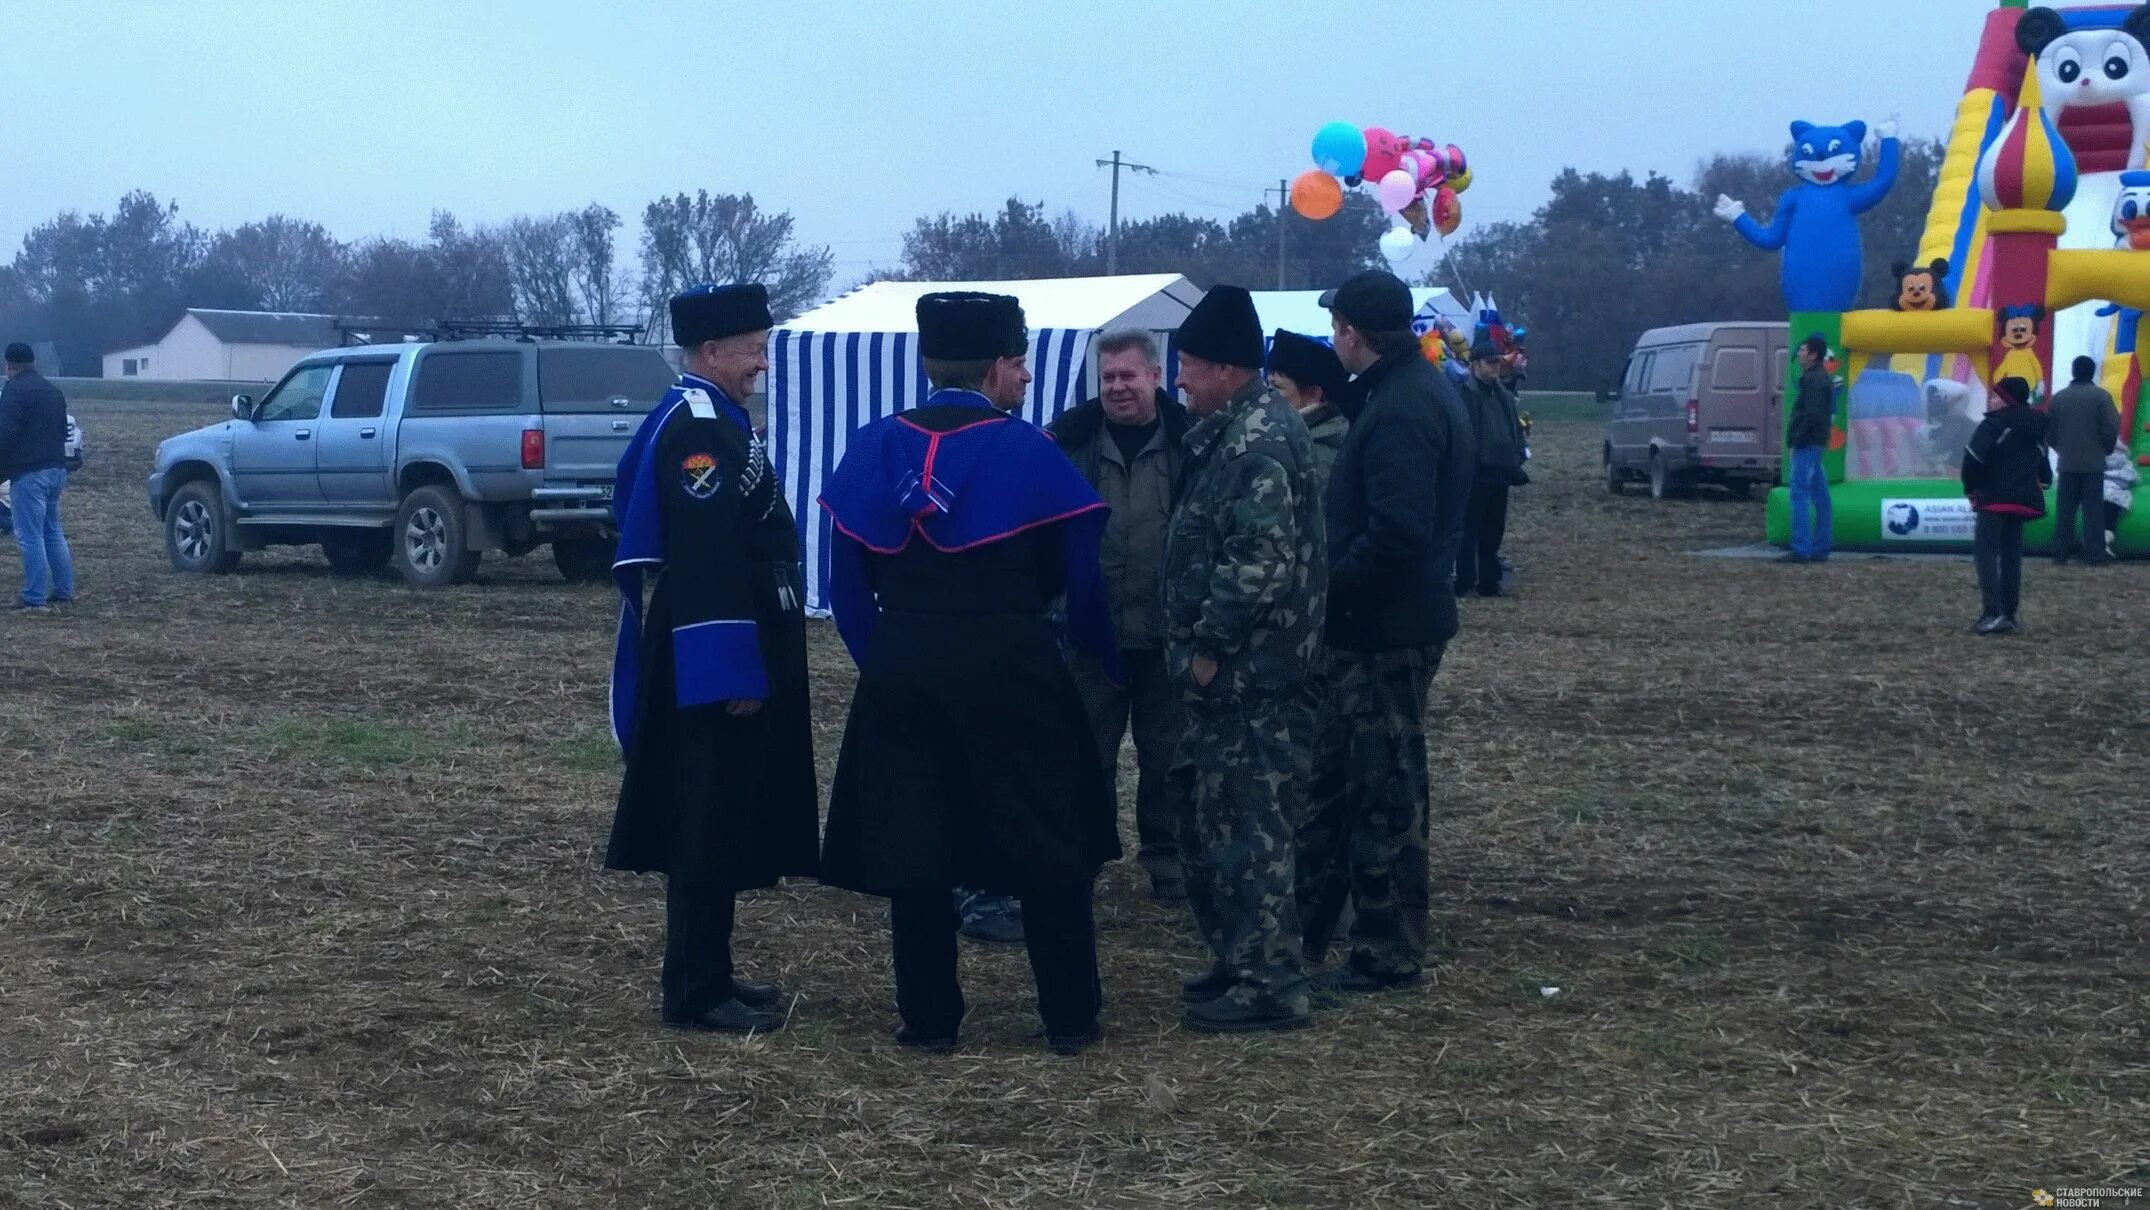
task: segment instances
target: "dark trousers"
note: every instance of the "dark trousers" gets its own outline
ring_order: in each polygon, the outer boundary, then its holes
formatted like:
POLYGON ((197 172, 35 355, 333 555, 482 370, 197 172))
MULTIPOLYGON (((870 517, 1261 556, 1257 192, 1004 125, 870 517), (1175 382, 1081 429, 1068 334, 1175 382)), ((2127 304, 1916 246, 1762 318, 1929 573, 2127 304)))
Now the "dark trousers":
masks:
POLYGON ((1500 550, 1507 520, 1510 484, 1475 483, 1469 496, 1456 565, 1456 590, 1459 595, 1473 591, 1497 592, 1501 583, 1500 550))
POLYGON ((1974 556, 1984 616, 2016 618, 2020 603, 2021 571, 2025 518, 1982 512, 1976 518, 1974 534, 1974 556))
POLYGON ((2057 504, 2058 508, 2055 550, 2056 557, 2063 558, 2079 554, 2088 562, 2102 562, 2109 557, 2104 538, 2103 511, 2103 470, 2086 473, 2062 473, 2057 476, 2057 504), (2080 516, 2081 534, 2076 531, 2080 516))
POLYGON ((1137 758, 1136 823, 1139 843, 1138 860, 1153 881, 1174 881, 1183 878, 1178 838, 1185 807, 1170 784, 1169 771, 1183 723, 1179 689, 1167 675, 1162 650, 1122 651, 1127 684, 1114 687, 1095 658, 1077 659, 1071 667, 1109 775, 1117 786, 1118 757, 1131 721, 1137 758))
MULTIPOLYGON (((1098 974, 1091 886, 1087 885, 1021 894, 1025 939, 1037 991, 1040 1016, 1050 1034, 1072 1036, 1086 1034, 1095 1024, 1101 1008, 1101 986, 1098 974)), ((947 891, 906 891, 890 898, 892 956, 899 1012, 908 1029, 923 1039, 955 1038, 967 1008, 958 979, 958 913, 947 891)))
POLYGON ((732 889, 684 881, 676 877, 666 878, 666 942, 661 975, 664 1019, 681 1022, 701 1016, 732 998, 734 973, 731 943, 735 912, 735 893, 732 889))

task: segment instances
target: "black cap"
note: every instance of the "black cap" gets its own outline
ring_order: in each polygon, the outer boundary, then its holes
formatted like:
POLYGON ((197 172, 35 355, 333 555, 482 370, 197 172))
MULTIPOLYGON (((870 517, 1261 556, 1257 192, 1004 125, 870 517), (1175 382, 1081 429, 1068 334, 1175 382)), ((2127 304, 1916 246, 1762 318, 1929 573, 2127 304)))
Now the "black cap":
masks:
POLYGON ((1346 382, 1348 376, 1332 347, 1321 341, 1301 334, 1279 329, 1274 334, 1271 341, 1268 368, 1270 372, 1284 375, 1300 386, 1321 388, 1325 396, 1333 397, 1346 382))
POLYGON ((2032 391, 2031 384, 2023 378, 2010 376, 1999 380, 1994 386, 1994 391, 2016 406, 2023 406, 2029 404, 2032 391))
POLYGON ((706 342, 744 333, 769 330, 774 324, 765 287, 757 282, 731 285, 703 285, 694 287, 671 299, 669 306, 674 342, 682 348, 691 348, 706 342))
POLYGON ((1502 355, 1498 346, 1492 340, 1481 340, 1473 344, 1470 350, 1469 356, 1471 361, 1492 360, 1498 360, 1502 355))
POLYGON ((1244 287, 1219 285, 1210 289, 1184 319, 1176 335, 1176 345, 1179 353, 1220 364, 1260 370, 1264 361, 1264 343, 1260 319, 1250 294, 1244 287))
POLYGON ((1026 321, 1018 299, 1012 296, 972 292, 941 292, 922 295, 914 306, 921 357, 947 361, 982 361, 1026 354, 1028 347, 1026 321))
POLYGON ((2097 374, 2098 366, 2095 360, 2087 356, 2078 356, 2073 360, 2071 368, 2074 380, 2078 382, 2088 382, 2093 380, 2097 374))
POLYGON ((20 365, 34 364, 35 358, 35 352, 28 344, 20 342, 12 342, 5 347, 4 360, 8 363, 20 365))
POLYGON ((1385 271, 1369 270, 1354 275, 1337 288, 1326 291, 1320 296, 1319 304, 1362 331, 1390 332, 1407 330, 1411 327, 1416 308, 1409 287, 1398 277, 1385 271))

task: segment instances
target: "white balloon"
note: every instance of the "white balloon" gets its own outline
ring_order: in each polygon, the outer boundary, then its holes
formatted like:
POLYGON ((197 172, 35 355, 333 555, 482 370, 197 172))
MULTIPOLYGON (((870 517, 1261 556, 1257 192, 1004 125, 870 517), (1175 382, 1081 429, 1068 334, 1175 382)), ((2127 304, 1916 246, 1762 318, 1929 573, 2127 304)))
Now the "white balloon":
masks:
POLYGON ((1411 258, 1419 243, 1407 227, 1394 227, 1382 235, 1379 240, 1380 251, 1392 267, 1400 265, 1411 258))

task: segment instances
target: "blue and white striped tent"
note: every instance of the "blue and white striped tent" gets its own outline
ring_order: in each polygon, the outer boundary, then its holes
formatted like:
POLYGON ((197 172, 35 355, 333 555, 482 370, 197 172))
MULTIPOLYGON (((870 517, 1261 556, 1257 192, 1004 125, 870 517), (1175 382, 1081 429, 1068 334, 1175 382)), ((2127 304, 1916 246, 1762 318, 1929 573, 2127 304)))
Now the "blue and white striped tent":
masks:
POLYGON ((1034 379, 1022 415, 1042 425, 1093 395, 1096 376, 1095 338, 1103 331, 1132 327, 1152 331, 1165 353, 1167 386, 1177 377, 1171 337, 1203 292, 1177 274, 1110 277, 955 283, 881 282, 870 284, 782 325, 772 333, 767 384, 767 433, 780 484, 799 524, 811 614, 826 615, 831 527, 817 503, 823 481, 842 456, 850 433, 869 422, 918 405, 928 391, 916 347, 915 304, 919 295, 949 289, 1011 294, 1021 299, 1031 334, 1029 363, 1034 379))

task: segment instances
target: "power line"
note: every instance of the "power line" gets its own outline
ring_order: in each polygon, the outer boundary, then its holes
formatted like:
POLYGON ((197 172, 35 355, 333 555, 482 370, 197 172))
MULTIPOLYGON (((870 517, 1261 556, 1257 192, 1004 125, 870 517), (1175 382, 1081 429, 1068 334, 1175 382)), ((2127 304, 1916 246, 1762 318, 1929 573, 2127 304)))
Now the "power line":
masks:
POLYGON ((1117 262, 1119 195, 1119 177, 1123 167, 1134 173, 1155 175, 1157 170, 1148 166, 1123 161, 1121 152, 1115 148, 1109 161, 1101 159, 1096 161, 1096 166, 1112 168, 1110 209, 1107 248, 1107 275, 1117 273, 1117 262))

